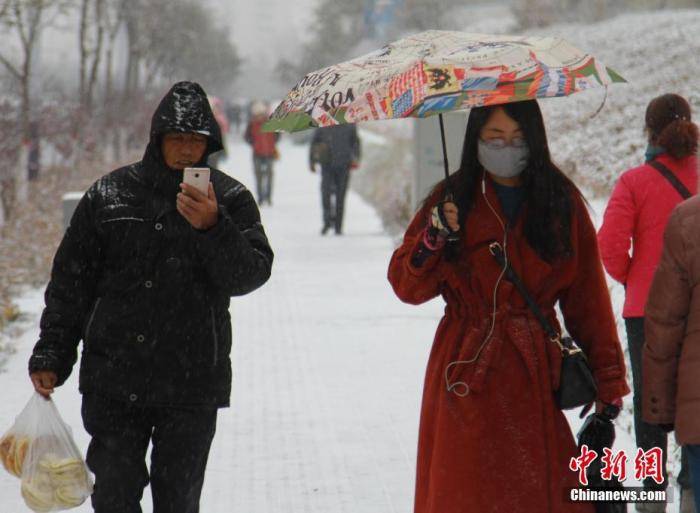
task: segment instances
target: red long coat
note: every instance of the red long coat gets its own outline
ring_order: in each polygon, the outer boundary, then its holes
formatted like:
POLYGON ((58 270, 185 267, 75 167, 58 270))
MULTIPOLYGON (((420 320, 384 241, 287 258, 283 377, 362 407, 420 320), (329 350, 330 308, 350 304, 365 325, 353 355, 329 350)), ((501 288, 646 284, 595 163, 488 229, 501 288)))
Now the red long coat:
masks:
MULTIPOLYGON (((417 269, 410 261, 427 223, 429 206, 417 214, 390 263, 388 277, 398 297, 409 304, 421 304, 441 294, 446 303, 445 314, 439 324, 426 372, 419 435, 415 513, 559 513, 593 513, 592 505, 564 502, 564 489, 578 486, 577 475, 568 469, 570 458, 579 455, 565 415, 554 405, 552 392, 558 385, 561 354, 557 346, 549 340, 513 285, 503 280, 498 288, 495 332, 476 363, 451 368, 450 383, 465 381, 472 390, 465 398, 446 391, 445 368, 451 361, 472 359, 489 330, 494 287, 501 270, 488 251, 489 242, 503 241, 504 231, 479 190, 473 211, 468 215, 462 233, 463 250, 457 263, 447 263, 438 252, 417 269)), ((508 254, 511 264, 556 327, 554 304, 559 300, 568 332, 582 345, 589 358, 599 389, 599 398, 610 401, 628 394, 624 362, 596 242, 596 233, 582 200, 576 200, 572 226, 574 257, 551 265, 541 259, 525 240, 522 214, 517 225, 508 231, 508 254)), ((505 218, 498 199, 490 183, 486 194, 500 217, 505 218)))

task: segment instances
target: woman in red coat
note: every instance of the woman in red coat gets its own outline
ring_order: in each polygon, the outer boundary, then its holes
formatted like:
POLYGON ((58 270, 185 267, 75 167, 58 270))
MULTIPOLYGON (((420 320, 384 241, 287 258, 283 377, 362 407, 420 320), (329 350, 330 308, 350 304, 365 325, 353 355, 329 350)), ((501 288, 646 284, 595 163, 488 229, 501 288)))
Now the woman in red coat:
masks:
MULTIPOLYGON (((692 123, 690 104, 683 98, 675 94, 666 94, 653 99, 647 107, 645 118, 646 131, 649 138, 645 164, 624 172, 617 182, 609 201, 598 237, 603 263, 610 276, 625 286, 625 303, 623 313, 626 327, 634 388, 634 410, 635 432, 637 445, 645 450, 660 446, 666 454, 667 434, 661 427, 644 422, 642 418, 642 348, 644 344, 644 326, 645 306, 654 274, 661 258, 664 230, 675 206, 685 198, 661 171, 671 173, 685 188, 687 194, 695 195, 697 188, 697 162, 698 128, 692 123), (628 254, 632 245, 634 253, 628 254)), ((682 467, 678 479, 682 489, 682 505, 693 506, 685 452, 682 458, 682 467)), ((666 480, 660 486, 651 479, 646 479, 645 486, 649 488, 666 488, 666 480)), ((647 511, 666 511, 662 503, 656 510, 650 506, 647 511)))
POLYGON ((569 469, 569 460, 579 454, 565 415, 556 407, 552 393, 558 386, 562 351, 546 335, 527 305, 488 250, 495 241, 504 247, 509 261, 554 327, 559 327, 553 306, 559 301, 567 329, 586 352, 598 386, 600 403, 617 403, 629 391, 625 379, 625 368, 596 242, 596 234, 579 191, 551 161, 541 111, 534 100, 500 106, 472 109, 467 127, 460 170, 450 180, 455 202, 441 203, 446 185, 439 184, 413 220, 389 265, 389 279, 399 299, 417 305, 441 295, 447 304, 438 328, 427 368, 420 425, 415 506, 415 513, 511 513, 554 512, 593 513, 592 505, 565 501, 565 489, 578 486, 577 474, 569 469), (445 243, 446 225, 460 236, 459 243, 445 243))

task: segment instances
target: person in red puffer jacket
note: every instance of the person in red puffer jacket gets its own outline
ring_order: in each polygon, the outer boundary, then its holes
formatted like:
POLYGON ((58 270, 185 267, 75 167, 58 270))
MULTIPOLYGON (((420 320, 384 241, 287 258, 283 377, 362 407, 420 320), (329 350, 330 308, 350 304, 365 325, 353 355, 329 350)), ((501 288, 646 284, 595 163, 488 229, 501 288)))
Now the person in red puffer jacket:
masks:
MULTIPOLYGON (((625 286, 626 293, 623 314, 625 321, 634 383, 634 416, 637 445, 645 450, 660 446, 664 451, 664 461, 667 442, 667 432, 660 427, 643 422, 641 409, 642 395, 642 380, 641 357, 644 340, 644 324, 645 306, 654 274, 661 257, 664 230, 673 209, 688 196, 696 194, 698 176, 697 163, 698 127, 692 122, 690 105, 683 97, 673 94, 665 94, 652 100, 647 107, 645 121, 649 143, 646 154, 646 163, 623 173, 616 185, 610 198, 598 236, 601 257, 609 275, 625 286)), ((678 478, 688 504, 690 482, 684 453, 681 472, 678 478)), ((656 509, 647 509, 655 505, 637 505, 648 508, 637 511, 665 511, 663 503, 656 509)), ((646 480, 645 487, 659 488, 652 480, 646 480)), ((661 487, 666 488, 666 479, 661 487)))

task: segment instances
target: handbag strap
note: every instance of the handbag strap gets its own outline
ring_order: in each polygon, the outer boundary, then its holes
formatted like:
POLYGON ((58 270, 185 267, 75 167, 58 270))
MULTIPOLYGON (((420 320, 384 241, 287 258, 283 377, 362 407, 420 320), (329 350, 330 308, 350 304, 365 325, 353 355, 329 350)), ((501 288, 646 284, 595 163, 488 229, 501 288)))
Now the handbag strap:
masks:
POLYGON ((685 187, 675 174, 666 166, 655 160, 653 160, 647 163, 650 165, 665 177, 678 192, 683 199, 689 199, 692 195, 689 190, 685 187))
POLYGON ((505 271, 507 279, 513 284, 523 297, 528 306, 539 322, 547 335, 552 341, 558 344, 563 351, 566 350, 561 341, 561 337, 549 322, 542 312, 536 302, 530 294, 520 278, 506 259, 502 246, 497 241, 489 245, 489 251, 498 263, 505 271))

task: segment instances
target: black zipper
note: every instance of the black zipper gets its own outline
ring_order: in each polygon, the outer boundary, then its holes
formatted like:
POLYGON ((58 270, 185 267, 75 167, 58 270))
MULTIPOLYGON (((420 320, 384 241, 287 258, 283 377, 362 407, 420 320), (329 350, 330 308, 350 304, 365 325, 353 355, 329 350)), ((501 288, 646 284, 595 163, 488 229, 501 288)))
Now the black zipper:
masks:
POLYGON ((95 315, 102 298, 100 296, 96 301, 91 312, 88 322, 86 326, 84 335, 83 340, 84 345, 87 345, 90 332, 95 315))
POLYGON ((213 366, 216 366, 218 362, 218 337, 216 327, 214 308, 210 307, 211 320, 212 324, 213 344, 214 353, 213 358, 213 366))

